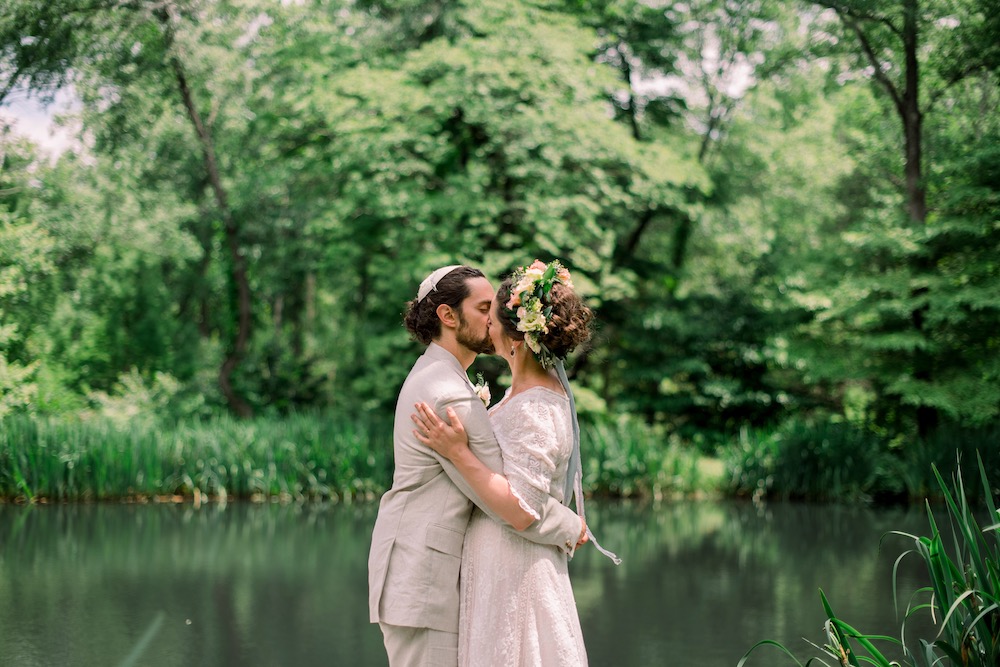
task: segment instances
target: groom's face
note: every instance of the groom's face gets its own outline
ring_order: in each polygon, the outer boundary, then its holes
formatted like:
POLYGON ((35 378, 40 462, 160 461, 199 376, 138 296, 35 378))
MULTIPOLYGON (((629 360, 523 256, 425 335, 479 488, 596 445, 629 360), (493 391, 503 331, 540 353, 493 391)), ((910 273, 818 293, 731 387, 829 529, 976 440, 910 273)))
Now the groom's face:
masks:
POLYGON ((486 278, 479 277, 469 279, 468 284, 470 291, 469 295, 462 301, 458 310, 458 327, 456 331, 456 339, 459 344, 478 354, 488 354, 494 351, 488 327, 491 305, 495 294, 492 286, 486 278))

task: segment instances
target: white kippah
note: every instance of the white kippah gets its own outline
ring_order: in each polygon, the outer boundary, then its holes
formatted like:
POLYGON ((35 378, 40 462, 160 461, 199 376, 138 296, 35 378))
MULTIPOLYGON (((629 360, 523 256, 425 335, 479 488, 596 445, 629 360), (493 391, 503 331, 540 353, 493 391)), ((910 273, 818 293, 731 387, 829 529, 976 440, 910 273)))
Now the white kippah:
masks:
POLYGON ((450 265, 438 269, 434 271, 420 283, 417 298, 418 302, 422 301, 430 292, 436 290, 437 282, 453 270, 463 265, 450 265))

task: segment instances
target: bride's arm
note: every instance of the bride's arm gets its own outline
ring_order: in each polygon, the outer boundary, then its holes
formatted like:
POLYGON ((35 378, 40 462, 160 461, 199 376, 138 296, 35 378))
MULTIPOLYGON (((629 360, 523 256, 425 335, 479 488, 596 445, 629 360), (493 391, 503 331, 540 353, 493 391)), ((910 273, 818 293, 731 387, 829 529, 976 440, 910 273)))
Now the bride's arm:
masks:
POLYGON ((517 531, 523 531, 532 525, 539 517, 528 512, 514 494, 508 481, 504 476, 491 470, 476 457, 469 447, 467 433, 451 406, 447 408, 448 422, 442 421, 426 403, 419 403, 415 406, 417 413, 411 416, 417 427, 414 431, 416 438, 450 461, 472 488, 493 512, 517 531))

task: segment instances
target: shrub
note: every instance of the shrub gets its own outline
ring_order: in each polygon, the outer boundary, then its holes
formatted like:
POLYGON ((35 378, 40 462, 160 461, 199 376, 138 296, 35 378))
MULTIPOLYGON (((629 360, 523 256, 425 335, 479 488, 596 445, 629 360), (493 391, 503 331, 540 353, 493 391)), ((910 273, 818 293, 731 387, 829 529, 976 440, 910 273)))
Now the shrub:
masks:
POLYGON ((775 496, 786 498, 821 500, 867 500, 884 485, 889 470, 884 445, 880 437, 861 426, 841 421, 809 421, 794 419, 786 422, 773 432, 742 429, 737 443, 726 456, 730 492, 738 495, 775 496))

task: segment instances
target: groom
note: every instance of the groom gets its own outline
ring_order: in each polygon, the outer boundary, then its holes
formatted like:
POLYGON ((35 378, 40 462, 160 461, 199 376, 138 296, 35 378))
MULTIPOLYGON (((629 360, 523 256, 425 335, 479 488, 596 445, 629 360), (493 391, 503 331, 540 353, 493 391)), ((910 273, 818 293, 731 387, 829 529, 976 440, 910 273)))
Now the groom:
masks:
MULTIPOLYGON (((459 602, 459 577, 465 532, 474 503, 493 518, 500 521, 475 494, 451 463, 417 440, 409 416, 418 402, 428 402, 442 418, 448 406, 454 409, 468 433, 470 449, 493 471, 502 472, 502 458, 484 406, 467 377, 467 370, 478 354, 493 352, 488 330, 490 308, 495 291, 479 269, 458 265, 439 268, 421 283, 416 300, 408 303, 404 324, 413 337, 429 347, 414 365, 400 391, 394 421, 394 472, 392 488, 383 495, 374 529, 369 560, 369 621, 380 624, 391 667, 457 665, 459 602)), ((538 520, 519 534, 529 540, 571 552, 582 537, 582 520, 575 512, 550 497, 538 520)))

